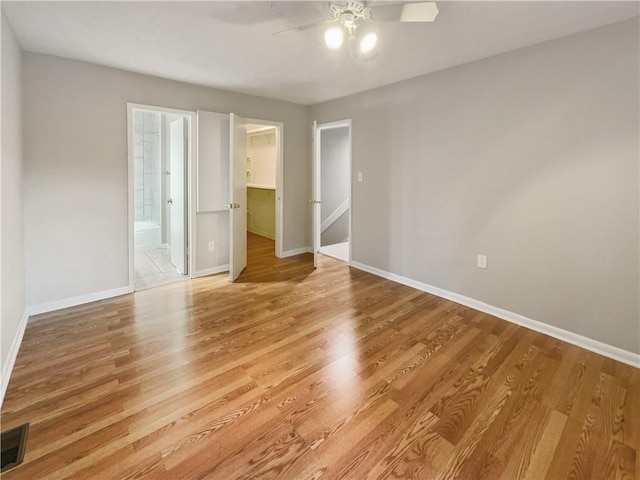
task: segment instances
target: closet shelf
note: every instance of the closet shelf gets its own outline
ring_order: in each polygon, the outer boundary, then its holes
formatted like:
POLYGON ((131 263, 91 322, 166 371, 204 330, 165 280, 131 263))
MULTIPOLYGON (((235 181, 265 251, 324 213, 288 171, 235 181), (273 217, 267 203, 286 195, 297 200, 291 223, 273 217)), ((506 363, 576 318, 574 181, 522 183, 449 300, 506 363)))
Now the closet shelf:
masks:
POLYGON ((265 185, 259 184, 247 183, 247 187, 250 188, 262 189, 269 190, 275 190, 275 186, 273 185, 265 185))
POLYGON ((257 128, 247 131, 248 136, 254 136, 267 134, 272 133, 276 131, 276 127, 274 126, 264 126, 257 128))

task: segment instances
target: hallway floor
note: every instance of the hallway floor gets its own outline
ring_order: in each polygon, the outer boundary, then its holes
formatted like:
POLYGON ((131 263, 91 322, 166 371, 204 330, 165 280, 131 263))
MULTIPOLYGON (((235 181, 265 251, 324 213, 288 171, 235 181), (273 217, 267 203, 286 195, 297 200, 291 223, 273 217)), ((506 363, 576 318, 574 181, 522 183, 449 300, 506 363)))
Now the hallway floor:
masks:
POLYGON ((337 244, 322 246, 320 249, 320 253, 345 262, 349 262, 349 242, 343 242, 337 244))

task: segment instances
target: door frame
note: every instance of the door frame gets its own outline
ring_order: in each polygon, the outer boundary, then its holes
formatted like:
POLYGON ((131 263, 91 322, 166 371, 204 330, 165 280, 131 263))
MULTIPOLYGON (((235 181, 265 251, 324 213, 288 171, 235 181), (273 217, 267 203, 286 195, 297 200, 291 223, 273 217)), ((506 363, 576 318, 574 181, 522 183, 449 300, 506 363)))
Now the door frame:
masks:
POLYGON ((134 228, 135 216, 134 168, 135 164, 134 151, 134 131, 135 125, 133 115, 134 110, 139 110, 156 113, 182 115, 187 118, 188 132, 188 155, 185 175, 187 175, 187 190, 185 194, 185 200, 187 204, 188 266, 188 277, 192 278, 195 266, 194 242, 195 212, 193 194, 195 190, 192 184, 192 174, 195 170, 196 150, 196 134, 195 130, 196 112, 171 108, 127 102, 127 138, 128 160, 128 252, 129 274, 129 289, 135 292, 135 232, 134 228))
POLYGON ((187 144, 188 138, 188 119, 183 116, 174 116, 173 119, 166 117, 165 126, 167 137, 164 142, 167 147, 165 155, 167 172, 170 174, 168 182, 170 194, 166 200, 172 202, 170 207, 166 207, 165 220, 170 218, 169 231, 164 224, 162 229, 167 231, 170 248, 170 255, 172 263, 181 274, 185 269, 189 273, 188 257, 188 241, 189 237, 187 228, 189 215, 188 206, 189 207, 187 186, 188 182, 187 159, 185 155, 189 149, 187 144), (176 142, 182 152, 175 156, 177 161, 175 170, 173 165, 174 157, 173 149, 175 148, 173 127, 174 123, 178 124, 178 132, 182 141, 176 142), (174 186, 177 191, 182 191, 182 197, 178 202, 178 206, 182 201, 182 209, 175 209, 175 200, 174 186), (176 220, 176 215, 182 215, 182 226, 179 232, 173 227, 176 220), (182 251, 177 251, 180 245, 182 251), (181 235, 173 235, 178 232, 181 235), (177 254, 175 259, 173 253, 177 254))
POLYGON ((246 179, 247 131, 247 120, 231 111, 230 118, 229 131, 230 135, 229 142, 229 202, 227 206, 229 210, 229 281, 234 283, 247 266, 247 183, 246 179))
POLYGON ((283 257, 283 243, 284 231, 283 218, 284 196, 283 192, 284 140, 284 123, 282 122, 258 119, 254 118, 244 117, 247 123, 267 125, 275 127, 276 131, 276 145, 277 149, 276 162, 276 185, 275 194, 276 200, 275 209, 275 255, 278 259, 283 257))
MULTIPOLYGON (((352 247, 353 239, 352 235, 353 201, 353 183, 352 160, 353 141, 352 140, 352 120, 350 118, 341 120, 323 123, 314 122, 313 141, 314 139, 313 152, 312 179, 312 196, 319 198, 311 198, 312 202, 321 201, 322 182, 321 179, 321 137, 322 131, 339 128, 347 128, 349 145, 348 151, 349 193, 349 210, 348 221, 349 251, 347 264, 350 265, 352 260, 352 247), (320 173, 319 178, 315 178, 316 171, 320 173), (319 192, 314 192, 317 185, 319 192)), ((314 256, 314 265, 317 265, 317 256, 320 252, 321 245, 321 214, 315 215, 312 209, 312 252, 314 256), (314 234, 318 231, 318 244, 316 249, 314 234)), ((316 204, 312 204, 312 208, 316 209, 316 204)), ((321 212, 321 204, 319 209, 321 212)))

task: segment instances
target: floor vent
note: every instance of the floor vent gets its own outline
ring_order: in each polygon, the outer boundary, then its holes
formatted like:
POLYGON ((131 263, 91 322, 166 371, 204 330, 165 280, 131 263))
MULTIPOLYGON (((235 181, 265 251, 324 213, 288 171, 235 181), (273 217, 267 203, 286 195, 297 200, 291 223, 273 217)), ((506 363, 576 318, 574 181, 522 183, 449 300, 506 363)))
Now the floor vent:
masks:
POLYGON ((27 423, 7 431, 1 433, 0 441, 1 451, 1 467, 0 472, 4 472, 22 463, 24 457, 26 441, 29 424, 27 423))

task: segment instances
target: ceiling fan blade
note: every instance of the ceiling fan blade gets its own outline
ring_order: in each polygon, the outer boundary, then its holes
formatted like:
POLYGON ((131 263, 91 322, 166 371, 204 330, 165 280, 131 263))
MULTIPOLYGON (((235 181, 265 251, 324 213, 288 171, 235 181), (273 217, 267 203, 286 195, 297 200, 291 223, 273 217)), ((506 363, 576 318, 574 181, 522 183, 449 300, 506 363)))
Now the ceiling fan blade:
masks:
POLYGON ((302 31, 318 27, 328 23, 333 23, 335 22, 334 18, 329 20, 324 20, 322 21, 291 28, 289 29, 273 33, 274 36, 279 35, 295 32, 302 31))
POLYGON ((371 14, 372 21, 391 22, 433 22, 438 15, 439 11, 435 2, 424 2, 420 3, 413 3, 373 6, 369 7, 371 14))

